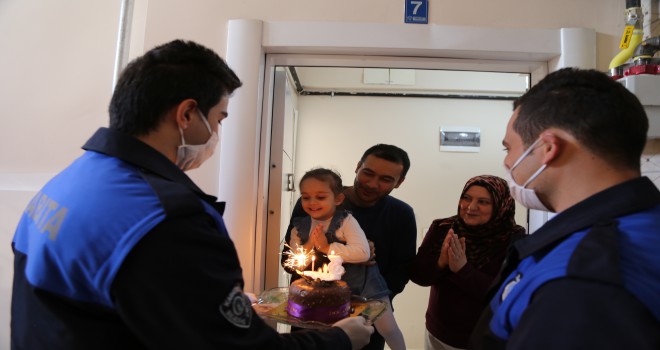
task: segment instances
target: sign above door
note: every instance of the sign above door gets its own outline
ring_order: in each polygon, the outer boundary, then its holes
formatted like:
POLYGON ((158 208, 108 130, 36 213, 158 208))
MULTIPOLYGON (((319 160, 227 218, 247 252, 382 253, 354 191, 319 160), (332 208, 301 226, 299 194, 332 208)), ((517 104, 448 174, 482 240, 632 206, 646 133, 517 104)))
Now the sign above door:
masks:
POLYGON ((428 24, 428 0, 405 0, 405 23, 428 24))

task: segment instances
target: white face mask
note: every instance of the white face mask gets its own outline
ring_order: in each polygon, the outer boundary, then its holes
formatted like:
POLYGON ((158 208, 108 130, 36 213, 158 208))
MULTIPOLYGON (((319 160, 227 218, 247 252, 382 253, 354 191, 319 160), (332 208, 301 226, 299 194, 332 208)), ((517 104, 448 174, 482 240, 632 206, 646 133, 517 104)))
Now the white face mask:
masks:
POLYGON ((513 178, 512 171, 531 153, 534 148, 542 139, 539 138, 520 156, 510 169, 505 168, 507 180, 511 195, 513 198, 524 206, 530 209, 549 211, 540 200, 534 190, 525 188, 530 183, 546 168, 546 164, 544 164, 522 185, 518 185, 513 178))
POLYGON ((211 135, 205 144, 195 145, 186 145, 182 130, 180 127, 179 129, 181 136, 181 141, 182 145, 178 146, 176 159, 175 163, 181 170, 185 171, 198 168, 201 164, 211 157, 217 145, 219 138, 217 133, 212 131, 208 122, 202 112, 199 110, 199 114, 211 135))

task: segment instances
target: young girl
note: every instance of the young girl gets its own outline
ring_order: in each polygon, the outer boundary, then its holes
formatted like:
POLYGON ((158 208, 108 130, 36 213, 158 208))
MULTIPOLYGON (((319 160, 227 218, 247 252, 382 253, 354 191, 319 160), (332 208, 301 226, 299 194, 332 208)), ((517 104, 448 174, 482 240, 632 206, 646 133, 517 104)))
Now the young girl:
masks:
MULTIPOLYGON (((389 292, 384 279, 381 275, 376 264, 363 264, 370 259, 370 248, 366 236, 353 216, 347 211, 338 209, 345 197, 340 176, 332 170, 320 168, 308 171, 302 178, 299 185, 301 193, 301 202, 304 210, 309 216, 295 220, 289 244, 294 252, 300 247, 308 251, 314 250, 327 256, 331 252, 342 257, 346 273, 341 277, 350 287, 353 294, 358 295, 371 299, 378 299, 386 302, 388 306, 384 312, 376 321, 374 325, 392 350, 405 349, 405 343, 402 334, 395 321, 389 299, 389 292)), ((318 261, 320 253, 317 255, 318 266, 322 266, 324 260, 318 261)))

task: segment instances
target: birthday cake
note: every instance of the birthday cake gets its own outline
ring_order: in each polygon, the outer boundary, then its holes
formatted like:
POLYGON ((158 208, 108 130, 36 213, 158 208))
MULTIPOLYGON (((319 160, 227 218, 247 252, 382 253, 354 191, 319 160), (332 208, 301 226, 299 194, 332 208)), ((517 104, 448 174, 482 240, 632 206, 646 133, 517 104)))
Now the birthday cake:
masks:
MULTIPOLYGON (((305 321, 316 321, 326 323, 333 323, 350 315, 351 290, 347 283, 340 279, 345 270, 342 266, 343 259, 333 252, 326 257, 330 260, 330 264, 324 264, 318 271, 314 271, 314 259, 312 259, 312 271, 298 271, 302 278, 295 281, 290 285, 286 309, 289 315, 305 321)), ((291 261, 298 261, 299 265, 305 266, 304 254, 296 257, 291 261)))
POLYGON ((289 288, 287 309, 288 314, 306 321, 317 321, 325 323, 333 323, 348 316, 350 312, 351 291, 346 282, 340 280, 330 281, 326 281, 317 279, 313 280, 302 278, 293 282, 289 288))

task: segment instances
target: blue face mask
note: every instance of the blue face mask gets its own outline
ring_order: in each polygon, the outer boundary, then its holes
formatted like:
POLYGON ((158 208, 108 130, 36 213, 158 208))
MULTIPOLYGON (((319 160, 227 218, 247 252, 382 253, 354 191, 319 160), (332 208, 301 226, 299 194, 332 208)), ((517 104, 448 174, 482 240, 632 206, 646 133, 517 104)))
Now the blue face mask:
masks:
POLYGON ((513 178, 512 171, 531 153, 534 148, 542 139, 539 138, 524 152, 512 166, 510 169, 505 168, 507 180, 511 195, 517 202, 530 209, 548 211, 547 207, 542 203, 533 189, 527 189, 526 186, 539 176, 539 174, 546 168, 546 164, 544 164, 522 185, 517 184, 513 178))

